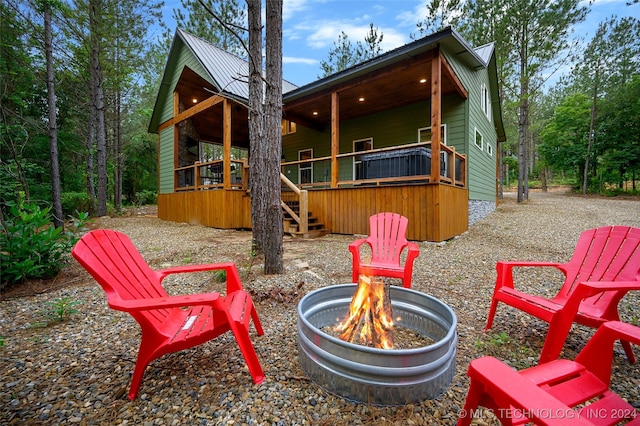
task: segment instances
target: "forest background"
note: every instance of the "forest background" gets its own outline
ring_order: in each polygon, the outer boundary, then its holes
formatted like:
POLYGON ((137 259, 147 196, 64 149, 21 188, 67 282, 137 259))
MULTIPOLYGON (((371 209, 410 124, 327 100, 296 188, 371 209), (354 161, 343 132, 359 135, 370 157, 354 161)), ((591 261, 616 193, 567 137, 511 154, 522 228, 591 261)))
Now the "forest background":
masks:
MULTIPOLYGON (((50 207, 59 194, 64 218, 77 211, 100 215, 120 211, 124 205, 154 203, 157 195, 157 136, 146 132, 173 34, 162 17, 163 2, 144 0, 4 0, 0 5, 0 202, 4 205, 27 201, 50 207)), ((528 187, 565 183, 584 193, 636 193, 640 169, 640 23, 637 18, 611 16, 600 23, 591 40, 571 37, 571 27, 584 19, 591 5, 574 0, 548 2, 537 0, 433 0, 426 3, 427 14, 410 37, 418 38, 450 25, 474 47, 496 41, 501 101, 508 139, 498 150, 501 172, 501 191, 518 185, 519 202, 527 198, 528 187), (557 70, 570 68, 569 72, 557 77, 557 70), (557 82, 548 84, 553 75, 557 82)), ((205 5, 244 38, 247 18, 243 0, 181 0, 172 17, 176 25, 244 58, 242 43, 207 12, 205 5)), ((344 32, 340 33, 321 65, 326 76, 381 53, 384 34, 372 23, 364 39, 352 41, 344 32)), ((640 7, 636 0, 624 7, 640 7)))

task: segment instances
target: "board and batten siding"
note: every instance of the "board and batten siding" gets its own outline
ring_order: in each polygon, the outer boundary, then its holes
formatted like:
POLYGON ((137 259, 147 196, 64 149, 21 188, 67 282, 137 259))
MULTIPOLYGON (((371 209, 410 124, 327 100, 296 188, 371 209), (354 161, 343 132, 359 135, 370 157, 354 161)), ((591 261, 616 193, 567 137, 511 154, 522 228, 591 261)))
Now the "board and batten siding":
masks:
POLYGON ((174 131, 172 126, 160 132, 159 137, 159 182, 158 186, 160 195, 174 192, 174 156, 173 135, 174 131))
POLYGON ((470 200, 496 201, 496 178, 497 134, 492 118, 488 118, 484 113, 481 106, 482 94, 481 90, 483 83, 490 91, 488 68, 482 68, 475 70, 463 65, 454 57, 443 52, 468 92, 467 107, 468 111, 465 125, 466 131, 466 140, 467 168, 468 172, 467 181, 470 200), (475 146, 475 135, 476 129, 482 134, 484 143, 482 151, 475 146), (487 152, 486 143, 490 143, 493 149, 492 153, 487 152))

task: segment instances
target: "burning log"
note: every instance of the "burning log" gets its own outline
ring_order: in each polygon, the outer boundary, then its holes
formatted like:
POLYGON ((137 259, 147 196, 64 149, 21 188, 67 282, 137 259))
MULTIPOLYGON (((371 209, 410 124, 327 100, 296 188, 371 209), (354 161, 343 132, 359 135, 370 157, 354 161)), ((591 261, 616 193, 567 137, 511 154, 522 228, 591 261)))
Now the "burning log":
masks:
POLYGON ((392 329, 394 324, 392 315, 389 284, 385 284, 384 280, 378 277, 372 277, 360 274, 358 284, 354 295, 350 304, 349 311, 344 320, 336 326, 335 331, 339 334, 339 338, 348 342, 379 348, 392 349, 393 345, 392 329))

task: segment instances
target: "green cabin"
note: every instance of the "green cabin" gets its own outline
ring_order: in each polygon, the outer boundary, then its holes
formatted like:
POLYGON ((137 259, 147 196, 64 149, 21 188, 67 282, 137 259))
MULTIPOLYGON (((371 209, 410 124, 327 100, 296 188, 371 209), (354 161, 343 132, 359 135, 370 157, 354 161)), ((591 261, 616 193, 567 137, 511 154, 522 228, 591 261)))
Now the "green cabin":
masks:
MULTIPOLYGON (((283 80, 282 159, 282 203, 285 232, 310 238, 329 232, 344 234, 368 234, 368 216, 383 211, 393 211, 410 218, 407 239, 421 241, 445 241, 468 230, 470 212, 480 204, 485 211, 496 207, 498 147, 505 139, 498 89, 494 44, 471 48, 453 29, 447 28, 347 69, 299 88, 283 80)), ((161 219, 225 228, 251 228, 247 160, 249 151, 247 62, 178 28, 174 37, 148 131, 159 135, 159 179, 158 214, 161 219)))

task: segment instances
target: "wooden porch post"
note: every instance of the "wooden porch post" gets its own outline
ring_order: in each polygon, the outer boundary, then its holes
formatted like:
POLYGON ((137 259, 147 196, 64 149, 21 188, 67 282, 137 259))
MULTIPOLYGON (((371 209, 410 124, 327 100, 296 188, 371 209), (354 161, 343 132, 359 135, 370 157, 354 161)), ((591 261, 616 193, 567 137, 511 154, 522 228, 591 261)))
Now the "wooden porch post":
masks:
POLYGON ((440 149, 441 137, 440 133, 441 123, 441 59, 439 47, 434 50, 433 59, 431 63, 431 173, 430 182, 440 183, 440 149))
POLYGON ((223 102, 223 189, 231 189, 231 123, 232 115, 230 102, 225 98, 223 102))
POLYGON ((339 172, 338 160, 337 156, 339 153, 339 96, 337 92, 332 92, 331 97, 331 188, 338 188, 339 172))

